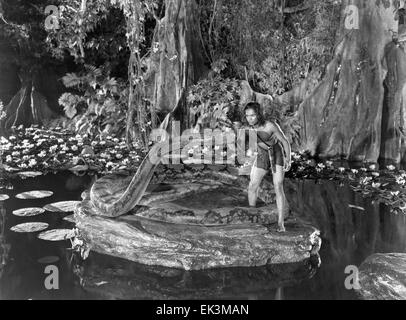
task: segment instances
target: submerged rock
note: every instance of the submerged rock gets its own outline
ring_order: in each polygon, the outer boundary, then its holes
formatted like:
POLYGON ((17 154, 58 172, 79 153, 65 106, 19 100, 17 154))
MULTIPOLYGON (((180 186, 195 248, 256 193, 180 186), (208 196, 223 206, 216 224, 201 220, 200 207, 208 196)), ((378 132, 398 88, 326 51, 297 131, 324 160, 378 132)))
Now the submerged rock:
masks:
POLYGON ((387 254, 375 254, 367 258, 361 265, 359 269, 360 272, 359 277, 360 288, 359 293, 362 298, 369 300, 406 300, 406 254, 400 253, 391 253, 387 254))

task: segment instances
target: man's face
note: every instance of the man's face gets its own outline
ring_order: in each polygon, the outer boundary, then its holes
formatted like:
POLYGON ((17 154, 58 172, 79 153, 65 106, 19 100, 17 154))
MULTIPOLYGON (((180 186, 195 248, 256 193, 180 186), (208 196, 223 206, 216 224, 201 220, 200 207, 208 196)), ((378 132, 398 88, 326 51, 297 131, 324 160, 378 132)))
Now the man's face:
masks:
POLYGON ((249 109, 245 111, 245 116, 247 121, 249 125, 253 126, 253 125, 257 124, 258 121, 256 112, 254 110, 250 109, 249 109))

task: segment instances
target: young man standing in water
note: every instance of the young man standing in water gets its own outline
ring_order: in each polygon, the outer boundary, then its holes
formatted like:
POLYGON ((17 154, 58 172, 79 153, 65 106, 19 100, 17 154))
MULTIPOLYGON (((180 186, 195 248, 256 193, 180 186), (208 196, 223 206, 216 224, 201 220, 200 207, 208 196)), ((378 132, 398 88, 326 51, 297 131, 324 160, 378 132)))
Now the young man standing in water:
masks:
POLYGON ((250 181, 248 189, 248 199, 250 207, 256 207, 257 198, 260 185, 263 179, 270 169, 272 170, 273 180, 273 184, 275 189, 278 214, 278 232, 285 232, 284 220, 284 216, 289 210, 283 186, 285 172, 289 172, 291 165, 291 149, 290 144, 278 124, 272 121, 266 121, 260 110, 260 105, 256 102, 250 102, 244 107, 243 122, 243 128, 256 131, 257 138, 257 146, 256 150, 248 150, 248 156, 256 153, 250 176, 250 181))

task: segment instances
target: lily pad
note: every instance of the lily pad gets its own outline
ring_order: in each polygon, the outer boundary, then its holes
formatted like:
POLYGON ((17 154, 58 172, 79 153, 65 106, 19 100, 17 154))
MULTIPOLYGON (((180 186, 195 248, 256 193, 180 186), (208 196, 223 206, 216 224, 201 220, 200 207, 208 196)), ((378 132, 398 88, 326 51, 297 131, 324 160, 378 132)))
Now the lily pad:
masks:
POLYGON ((76 166, 75 166, 69 169, 70 171, 75 172, 87 171, 89 168, 89 166, 87 165, 78 165, 76 166))
POLYGON ((75 233, 73 229, 53 229, 55 230, 51 230, 40 233, 38 236, 39 239, 50 241, 58 241, 67 240, 75 237, 75 233))
POLYGON ((25 223, 17 225, 9 229, 12 231, 20 233, 30 233, 42 231, 48 228, 50 226, 46 223, 38 222, 33 222, 29 223, 25 223))
POLYGON ((63 201, 65 202, 60 202, 49 204, 43 207, 46 210, 52 212, 64 212, 62 213, 69 212, 73 212, 76 205, 77 205, 81 202, 79 201, 63 201))
POLYGON ((3 168, 8 172, 17 172, 21 170, 19 168, 11 167, 7 165, 3 165, 3 168))
POLYGON ((9 196, 5 194, 0 194, 0 201, 4 201, 10 198, 9 197, 9 196))
POLYGON ((63 220, 73 223, 76 223, 74 216, 75 215, 70 215, 65 217, 64 216, 63 220))
POLYGON ((31 208, 24 208, 16 210, 15 209, 12 213, 17 216, 23 217, 27 217, 36 216, 41 214, 45 212, 46 211, 42 208, 38 208, 35 207, 31 208))
POLYGON ((32 171, 28 171, 24 172, 20 172, 16 174, 19 175, 19 176, 28 178, 35 177, 43 175, 43 173, 42 172, 32 171))
POLYGON ((59 257, 55 256, 48 256, 41 258, 37 260, 38 263, 43 264, 50 264, 58 262, 60 259, 59 257))
POLYGON ((36 190, 34 191, 30 191, 21 193, 17 195, 16 194, 16 198, 21 199, 38 199, 50 197, 54 194, 53 193, 52 191, 40 190, 36 190))

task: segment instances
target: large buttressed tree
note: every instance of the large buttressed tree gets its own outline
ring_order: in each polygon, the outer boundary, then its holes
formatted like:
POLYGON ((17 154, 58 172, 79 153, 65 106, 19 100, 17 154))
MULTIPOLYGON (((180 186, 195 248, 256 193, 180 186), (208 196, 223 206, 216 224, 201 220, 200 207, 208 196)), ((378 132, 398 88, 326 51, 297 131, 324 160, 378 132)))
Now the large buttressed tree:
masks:
POLYGON ((325 157, 333 157, 342 156, 350 160, 373 162, 383 159, 398 162, 404 159, 404 114, 405 96, 404 89, 406 78, 406 58, 404 50, 397 42, 399 26, 399 9, 403 3, 399 1, 343 0, 341 7, 341 24, 332 61, 328 64, 323 79, 311 90, 303 90, 293 100, 291 91, 277 98, 279 102, 294 102, 298 108, 298 113, 301 125, 301 148, 325 157))
MULTIPOLYGON (((107 20, 104 19, 114 10, 120 9, 123 14, 123 21, 126 26, 126 43, 121 44, 127 46, 129 55, 128 66, 128 83, 129 89, 126 136, 129 146, 136 137, 141 138, 147 146, 149 129, 157 127, 160 113, 167 113, 173 109, 181 97, 182 91, 187 89, 191 85, 205 72, 205 62, 202 57, 202 45, 199 35, 199 25, 195 0, 106 0, 102 1, 90 0, 59 1, 66 9, 61 12, 60 29, 50 33, 51 41, 57 43, 56 51, 66 50, 72 54, 79 63, 85 62, 90 51, 95 44, 89 40, 89 35, 107 20)), ((182 108, 182 118, 184 126, 188 126, 187 108, 182 108)))
POLYGON ((15 70, 6 77, 2 74, 0 87, 11 88, 5 92, 1 89, 2 98, 6 97, 5 106, 6 115, 0 123, 0 130, 2 134, 13 125, 19 125, 42 124, 47 120, 56 116, 59 111, 57 100, 58 91, 62 88, 57 83, 57 76, 55 70, 64 68, 54 60, 48 51, 44 41, 46 34, 44 27, 44 13, 42 8, 51 3, 49 0, 38 0, 34 1, 20 0, 0 0, 0 73, 8 69, 15 70), (9 87, 8 81, 17 83, 9 87), (17 74, 19 81, 12 80, 17 74))

